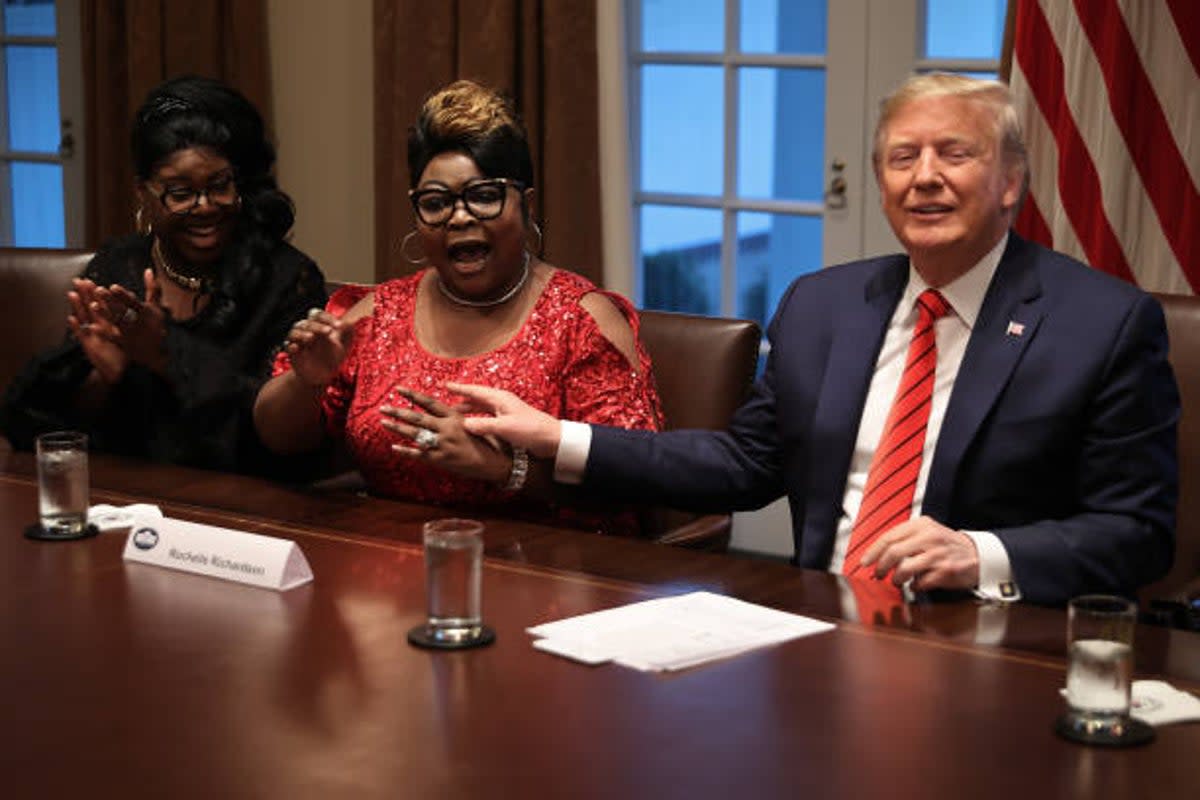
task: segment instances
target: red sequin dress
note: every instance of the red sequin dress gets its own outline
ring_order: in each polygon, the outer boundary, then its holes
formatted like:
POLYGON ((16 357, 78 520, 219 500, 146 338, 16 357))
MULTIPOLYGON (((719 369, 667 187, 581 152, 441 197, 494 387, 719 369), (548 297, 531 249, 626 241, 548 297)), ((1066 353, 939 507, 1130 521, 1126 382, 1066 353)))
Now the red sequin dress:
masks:
MULTIPOLYGON (((494 484, 460 477, 393 453, 391 444, 408 441, 382 427, 380 405, 411 406, 396 390, 397 386, 419 391, 451 404, 461 400, 443 387, 448 380, 508 389, 531 405, 561 419, 642 429, 659 429, 661 410, 647 354, 638 341, 640 368, 634 371, 625 356, 602 334, 592 316, 579 304, 584 295, 599 290, 582 276, 563 270, 555 270, 522 327, 508 342, 491 352, 468 358, 447 358, 428 353, 416 338, 413 321, 418 286, 423 273, 377 285, 372 316, 359 321, 351 351, 323 398, 323 410, 330 435, 343 438, 373 494, 458 507, 502 507, 505 514, 547 519, 610 532, 632 533, 637 529, 633 515, 616 510, 603 516, 562 507, 552 508, 522 493, 513 494, 494 484)), ((624 314, 637 337, 639 321, 633 306, 622 296, 603 292, 624 314)))

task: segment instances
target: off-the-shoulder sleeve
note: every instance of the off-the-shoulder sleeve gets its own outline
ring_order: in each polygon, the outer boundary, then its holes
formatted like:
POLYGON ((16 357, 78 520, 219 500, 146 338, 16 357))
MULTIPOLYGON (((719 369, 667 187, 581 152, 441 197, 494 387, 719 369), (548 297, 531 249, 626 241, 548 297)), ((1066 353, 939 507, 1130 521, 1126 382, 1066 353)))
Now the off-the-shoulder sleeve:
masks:
POLYGON ((651 361, 640 340, 640 320, 631 303, 619 294, 601 291, 618 308, 633 329, 639 363, 636 370, 625 356, 602 332, 592 316, 585 311, 579 314, 570 356, 563 375, 564 395, 564 417, 569 420, 637 429, 658 430, 662 427, 662 410, 653 377, 651 361))

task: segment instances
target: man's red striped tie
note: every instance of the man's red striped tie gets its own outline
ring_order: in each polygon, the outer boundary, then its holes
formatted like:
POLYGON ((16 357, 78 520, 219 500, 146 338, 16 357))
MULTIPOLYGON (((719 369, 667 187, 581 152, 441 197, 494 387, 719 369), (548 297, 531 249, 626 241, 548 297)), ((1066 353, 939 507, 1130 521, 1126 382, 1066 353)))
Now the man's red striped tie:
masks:
POLYGON ((852 576, 860 569, 862 556, 873 541, 886 531, 910 517, 923 453, 927 423, 929 418, 937 357, 934 322, 950 310, 949 304, 936 290, 928 289, 917 298, 918 317, 900 383, 870 467, 862 502, 852 530, 843 569, 844 574, 852 576))

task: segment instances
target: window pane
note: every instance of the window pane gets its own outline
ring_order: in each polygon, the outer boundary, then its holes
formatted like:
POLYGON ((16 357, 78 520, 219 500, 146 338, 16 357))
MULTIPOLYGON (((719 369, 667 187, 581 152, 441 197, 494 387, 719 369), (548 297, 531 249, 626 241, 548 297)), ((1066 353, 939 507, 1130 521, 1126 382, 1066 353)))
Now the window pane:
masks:
POLYGON ((30 35, 51 36, 55 35, 55 13, 54 0, 4 0, 4 32, 9 35, 30 35))
POLYGON ((647 51, 719 52, 724 49, 724 0, 641 0, 642 48, 647 51))
POLYGON ((62 167, 54 164, 15 162, 10 166, 12 192, 11 201, 13 213, 13 246, 24 247, 64 247, 65 243, 62 167))
POLYGON ((60 140, 57 61, 55 48, 48 46, 5 46, 6 81, 9 122, 9 147, 14 150, 38 152, 57 152, 60 140))
POLYGON ((825 72, 819 69, 744 68, 739 70, 738 195, 746 197, 802 200, 820 202, 823 196, 825 72))
POLYGON ((642 304, 645 308, 713 315, 720 314, 722 213, 718 210, 646 205, 641 208, 642 304))
POLYGON ((736 316, 757 320, 763 326, 769 321, 788 285, 799 275, 815 271, 822 266, 822 219, 818 216, 804 216, 742 212, 737 215, 738 239, 736 266, 738 294, 736 301, 736 316))
POLYGON ((824 55, 826 51, 826 0, 740 0, 740 42, 742 51, 756 53, 776 53, 824 55))
POLYGON ((925 58, 999 58, 1004 28, 1007 0, 926 0, 925 17, 925 58))
POLYGON ((721 67, 665 66, 644 66, 642 71, 640 167, 642 191, 720 195, 722 190, 723 129, 722 72, 721 67))

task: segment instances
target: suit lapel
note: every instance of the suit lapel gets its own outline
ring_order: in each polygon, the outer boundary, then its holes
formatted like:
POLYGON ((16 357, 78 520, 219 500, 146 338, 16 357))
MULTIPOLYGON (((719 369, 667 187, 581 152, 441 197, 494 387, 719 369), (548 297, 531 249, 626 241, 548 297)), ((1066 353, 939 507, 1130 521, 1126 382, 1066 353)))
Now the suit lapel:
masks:
POLYGON ((986 294, 958 372, 939 435, 922 506, 922 512, 947 523, 958 465, 984 420, 989 414, 1025 350, 1034 337, 1044 313, 1041 303, 1041 287, 1028 244, 1011 233, 1009 243, 986 294))
POLYGON ((816 439, 809 451, 808 475, 809 479, 804 542, 807 548, 817 548, 806 561, 810 563, 829 564, 846 481, 867 393, 887 326, 907 282, 908 262, 905 256, 886 258, 853 301, 838 310, 813 426, 816 439))

